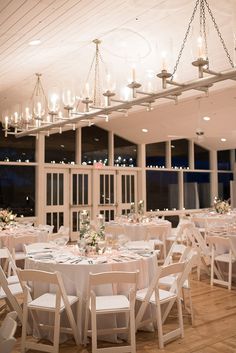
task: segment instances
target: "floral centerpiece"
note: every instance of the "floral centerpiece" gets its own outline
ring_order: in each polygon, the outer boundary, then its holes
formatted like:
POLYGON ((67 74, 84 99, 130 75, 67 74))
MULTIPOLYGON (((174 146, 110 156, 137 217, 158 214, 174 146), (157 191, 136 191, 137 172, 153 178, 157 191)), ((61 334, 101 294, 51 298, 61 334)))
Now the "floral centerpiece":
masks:
POLYGON ((87 210, 82 210, 80 213, 80 238, 83 238, 84 234, 88 233, 90 229, 90 218, 87 210))
POLYGON ((97 232, 101 239, 104 239, 105 237, 105 223, 104 216, 102 214, 98 214, 97 217, 97 232))
POLYGON ((144 201, 142 200, 141 199, 138 203, 138 214, 141 216, 145 215, 144 214, 144 201))
POLYGON ((0 211, 0 227, 4 228, 6 225, 13 224, 15 220, 17 215, 12 213, 12 211, 8 209, 3 209, 1 210, 0 211))
POLYGON ((133 202, 131 202, 130 207, 130 212, 131 214, 135 214, 135 203, 133 202))
POLYGON ((228 201, 223 201, 220 199, 216 197, 215 196, 214 203, 214 207, 217 213, 222 214, 228 213, 230 210, 230 206, 228 201))

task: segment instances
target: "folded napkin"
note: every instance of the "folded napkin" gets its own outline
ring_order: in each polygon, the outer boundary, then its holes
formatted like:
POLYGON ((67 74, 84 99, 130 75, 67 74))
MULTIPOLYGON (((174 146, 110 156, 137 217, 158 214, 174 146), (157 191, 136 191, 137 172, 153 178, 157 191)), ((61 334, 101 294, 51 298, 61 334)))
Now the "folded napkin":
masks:
POLYGON ((128 250, 153 250, 154 248, 154 241, 131 241, 125 244, 125 245, 128 250))

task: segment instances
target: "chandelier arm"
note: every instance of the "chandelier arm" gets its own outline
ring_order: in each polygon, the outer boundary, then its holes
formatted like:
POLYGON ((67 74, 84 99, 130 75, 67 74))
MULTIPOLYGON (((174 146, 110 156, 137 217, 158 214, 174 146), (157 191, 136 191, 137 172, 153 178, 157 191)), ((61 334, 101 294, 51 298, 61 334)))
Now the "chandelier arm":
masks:
POLYGON ((216 76, 209 76, 194 80, 186 83, 181 87, 174 87, 168 88, 164 91, 156 92, 152 96, 148 96, 140 97, 131 101, 126 101, 116 105, 103 108, 94 112, 94 111, 87 113, 79 114, 79 116, 72 118, 67 119, 69 120, 58 121, 50 124, 25 131, 16 133, 14 137, 22 137, 31 134, 38 133, 41 131, 47 131, 52 128, 57 127, 61 127, 65 126, 69 124, 74 124, 85 118, 87 119, 96 118, 97 115, 106 114, 106 115, 121 109, 125 109, 147 102, 152 98, 154 100, 169 97, 176 94, 191 90, 200 89, 209 85, 222 81, 229 79, 236 79, 236 69, 231 69, 220 73, 216 76))
POLYGON ((186 30, 184 38, 180 49, 176 63, 174 67, 173 72, 171 77, 171 81, 173 79, 176 72, 178 68, 179 63, 184 49, 186 44, 187 40, 191 27, 193 21, 198 7, 199 3, 200 0, 197 0, 195 5, 194 8, 193 12, 190 18, 190 20, 188 24, 187 30, 186 30))
POLYGON ((204 0, 205 3, 209 14, 211 18, 218 35, 220 39, 220 41, 222 45, 227 57, 230 64, 232 68, 234 68, 234 64, 232 59, 227 48, 221 33, 215 19, 208 3, 207 0, 204 0))

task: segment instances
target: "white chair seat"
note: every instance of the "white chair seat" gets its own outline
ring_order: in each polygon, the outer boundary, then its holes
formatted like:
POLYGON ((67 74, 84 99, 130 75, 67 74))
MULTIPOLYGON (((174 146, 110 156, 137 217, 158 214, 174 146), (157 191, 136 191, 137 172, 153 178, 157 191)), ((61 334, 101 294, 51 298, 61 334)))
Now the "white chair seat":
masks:
MULTIPOLYGON (((215 256, 215 261, 217 261, 229 263, 230 261, 230 255, 227 253, 223 253, 225 254, 222 254, 215 256)), ((233 263, 235 260, 235 258, 232 258, 233 263)))
POLYGON ((19 281, 18 276, 16 275, 11 276, 7 277, 7 280, 8 284, 12 284, 20 282, 19 281))
MULTIPOLYGON (((28 307, 32 309, 43 310, 49 310, 55 311, 56 307, 56 294, 52 293, 46 293, 42 295, 34 300, 32 300, 28 306, 28 307)), ((79 299, 75 296, 70 296, 68 295, 67 297, 70 305, 71 305, 77 301, 79 299)), ((60 306, 60 310, 64 310, 65 308, 65 306, 62 297, 61 299, 60 306)))
POLYGON ((14 260, 17 261, 21 260, 25 260, 26 256, 24 252, 18 251, 20 252, 15 252, 14 260))
MULTIPOLYGON (((16 284, 12 284, 8 286, 9 289, 13 296, 15 296, 15 295, 23 293, 22 287, 21 287, 20 283, 14 283, 16 284)), ((3 289, 4 288, 0 288, 0 299, 2 299, 6 298, 6 294, 3 289)))
MULTIPOLYGON (((176 294, 169 291, 163 290, 164 289, 159 289, 159 294, 160 300, 164 303, 165 301, 169 301, 172 298, 176 298, 176 294)), ((142 301, 144 301, 145 297, 147 293, 148 288, 146 288, 144 289, 138 290, 136 295, 136 299, 142 301)), ((155 298, 155 293, 153 293, 149 301, 154 304, 156 303, 155 298)))
POLYGON ((130 308, 129 301, 126 296, 120 295, 116 295, 112 296, 97 296, 96 299, 96 309, 97 313, 106 311, 106 312, 110 311, 125 310, 129 310, 130 308))

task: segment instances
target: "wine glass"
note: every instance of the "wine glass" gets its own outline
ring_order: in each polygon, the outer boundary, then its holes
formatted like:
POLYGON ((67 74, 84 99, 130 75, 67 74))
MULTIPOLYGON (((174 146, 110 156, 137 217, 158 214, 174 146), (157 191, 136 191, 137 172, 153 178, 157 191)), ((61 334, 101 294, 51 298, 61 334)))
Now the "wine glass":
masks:
POLYGON ((113 235, 109 233, 108 232, 105 236, 106 244, 106 250, 109 254, 110 253, 112 252, 113 242, 113 235))

